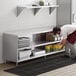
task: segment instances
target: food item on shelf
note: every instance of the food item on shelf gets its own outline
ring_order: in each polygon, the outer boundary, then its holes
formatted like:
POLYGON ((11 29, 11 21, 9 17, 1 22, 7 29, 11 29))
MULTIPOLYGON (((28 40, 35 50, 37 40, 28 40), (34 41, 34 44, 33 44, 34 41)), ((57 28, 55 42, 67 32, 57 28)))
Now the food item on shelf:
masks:
POLYGON ((62 45, 61 44, 59 45, 58 43, 57 47, 58 45, 58 49, 62 49, 62 45))
POLYGON ((55 34, 57 35, 52 35, 54 36, 54 40, 57 41, 61 40, 61 35, 55 34))
POLYGON ((53 35, 54 41, 57 41, 58 40, 56 35, 53 35))
POLYGON ((57 34, 56 36, 58 41, 62 39, 61 38, 60 35, 57 34))
POLYGON ((57 48, 56 44, 53 44, 53 51, 56 51, 57 49, 57 48))
POLYGON ((50 41, 54 41, 55 40, 54 36, 51 36, 50 41))
POLYGON ((53 44, 53 51, 55 51, 63 49, 62 45, 60 44, 53 44))
POLYGON ((53 45, 50 45, 50 51, 53 51, 53 45))
POLYGON ((54 41, 54 37, 52 33, 53 32, 49 32, 47 33, 46 34, 46 41, 54 41))
POLYGON ((46 52, 51 52, 52 50, 52 45, 46 45, 45 48, 46 52))
POLYGON ((49 32, 47 33, 46 34, 46 41, 50 41, 50 32, 49 32))
POLYGON ((50 45, 46 45, 45 48, 46 52, 50 52, 50 45))
POLYGON ((57 51, 58 51, 65 48, 65 45, 64 48, 61 44, 57 43, 58 44, 54 44, 46 45, 45 48, 46 52, 57 51))
POLYGON ((60 41, 61 39, 61 35, 56 34, 58 35, 53 35, 53 33, 52 32, 48 32, 47 34, 46 32, 46 41, 60 41))

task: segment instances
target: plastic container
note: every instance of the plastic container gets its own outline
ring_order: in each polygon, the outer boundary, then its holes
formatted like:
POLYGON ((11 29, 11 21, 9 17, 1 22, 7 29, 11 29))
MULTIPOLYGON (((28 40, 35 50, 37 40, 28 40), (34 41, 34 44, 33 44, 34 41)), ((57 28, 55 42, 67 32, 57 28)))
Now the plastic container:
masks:
POLYGON ((30 57, 31 53, 31 49, 27 49, 19 51, 19 59, 22 59, 30 57))

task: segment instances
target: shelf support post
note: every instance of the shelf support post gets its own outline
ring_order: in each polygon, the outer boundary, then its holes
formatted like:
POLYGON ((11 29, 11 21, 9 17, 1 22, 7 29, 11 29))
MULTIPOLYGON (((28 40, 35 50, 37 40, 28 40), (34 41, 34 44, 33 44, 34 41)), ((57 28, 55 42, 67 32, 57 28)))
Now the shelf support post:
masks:
POLYGON ((17 7, 17 16, 19 16, 19 15, 22 11, 24 8, 25 7, 17 7))
POLYGON ((49 7, 49 14, 51 14, 51 7, 49 7))
POLYGON ((34 15, 36 15, 36 13, 41 9, 39 8, 34 8, 34 15))

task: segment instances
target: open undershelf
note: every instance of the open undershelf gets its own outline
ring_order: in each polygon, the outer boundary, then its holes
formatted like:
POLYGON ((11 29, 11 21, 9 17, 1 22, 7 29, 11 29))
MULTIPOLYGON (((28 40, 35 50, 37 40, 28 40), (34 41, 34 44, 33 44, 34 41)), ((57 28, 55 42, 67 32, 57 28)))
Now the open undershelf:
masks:
POLYGON ((61 40, 59 41, 48 42, 46 41, 35 42, 31 42, 31 45, 28 47, 26 47, 18 48, 18 50, 28 49, 34 47, 34 48, 37 47, 46 45, 53 44, 61 42, 61 40))
POLYGON ((53 5, 41 6, 37 5, 39 6, 35 6, 29 5, 30 6, 26 5, 28 6, 18 6, 17 9, 17 15, 18 17, 20 13, 26 8, 31 9, 29 8, 34 9, 34 14, 35 16, 37 12, 42 8, 49 8, 49 15, 51 12, 51 8, 56 8, 60 6, 58 5, 53 5))
POLYGON ((66 51, 63 49, 62 50, 50 52, 48 53, 42 54, 35 56, 28 57, 28 58, 21 59, 17 62, 20 62, 32 59, 45 56, 54 54, 64 52, 66 51))
POLYGON ((49 27, 40 28, 42 27, 34 29, 29 30, 31 29, 27 30, 29 29, 25 30, 23 29, 22 31, 20 30, 21 31, 7 32, 3 34, 3 38, 4 42, 3 40, 4 46, 3 45, 4 49, 5 55, 4 54, 5 58, 5 62, 8 61, 16 62, 16 65, 20 62, 28 60, 33 59, 40 57, 47 57, 45 56, 54 54, 58 53, 61 53, 65 51, 65 48, 61 50, 56 48, 52 48, 51 50, 51 47, 49 51, 46 47, 46 46, 53 45, 58 43, 62 41, 58 39, 56 40, 55 40, 51 37, 53 36, 49 37, 53 39, 49 40, 48 40, 47 36, 49 32, 50 34, 52 30, 52 27, 49 26, 49 27), (7 44, 8 42, 8 46, 7 44), (31 36, 28 36, 29 35, 31 36), (57 41, 58 40, 60 41, 57 41))

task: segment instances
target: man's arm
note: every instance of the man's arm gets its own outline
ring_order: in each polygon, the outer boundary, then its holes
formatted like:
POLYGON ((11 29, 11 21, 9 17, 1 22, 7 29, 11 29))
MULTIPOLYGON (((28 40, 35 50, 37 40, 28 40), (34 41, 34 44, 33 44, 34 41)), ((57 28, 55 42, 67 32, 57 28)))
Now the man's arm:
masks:
POLYGON ((65 45, 67 40, 65 39, 63 39, 60 44, 63 46, 65 45))
POLYGON ((63 39, 59 44, 59 45, 62 49, 65 45, 67 40, 65 39, 63 39))

